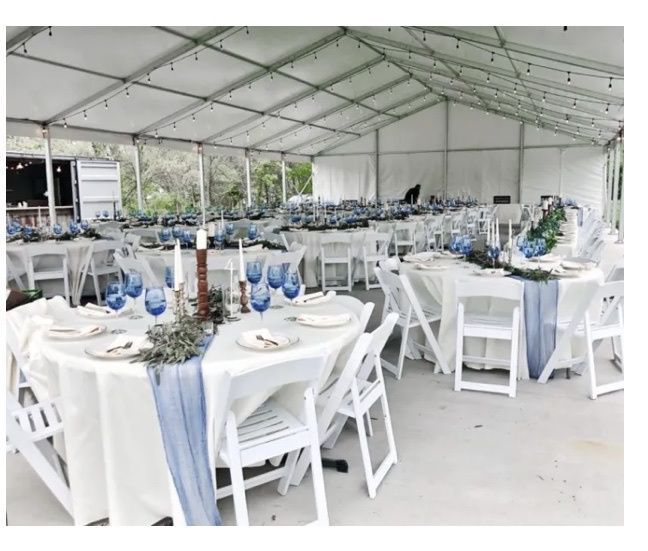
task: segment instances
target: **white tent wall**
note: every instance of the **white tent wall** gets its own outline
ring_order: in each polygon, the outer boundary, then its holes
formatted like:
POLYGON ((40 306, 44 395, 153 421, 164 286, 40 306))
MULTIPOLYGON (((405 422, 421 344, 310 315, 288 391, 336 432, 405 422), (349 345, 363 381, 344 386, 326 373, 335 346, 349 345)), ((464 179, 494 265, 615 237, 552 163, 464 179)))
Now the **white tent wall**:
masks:
MULTIPOLYGON (((512 202, 537 202, 543 194, 560 194, 602 209, 602 190, 605 158, 604 149, 599 146, 588 146, 580 142, 574 143, 569 137, 543 130, 492 114, 447 102, 432 107, 379 130, 379 172, 378 193, 381 198, 390 199, 402 198, 409 187, 421 183, 421 199, 427 199, 431 195, 442 195, 444 190, 445 109, 449 108, 447 187, 449 197, 467 192, 483 201, 492 201, 494 195, 510 195, 512 202), (519 194, 521 129, 524 133, 521 198, 519 194)), ((375 132, 314 158, 313 195, 332 200, 375 196, 375 132), (365 190, 358 195, 354 195, 356 189, 365 190)))
POLYGON ((313 196, 326 200, 338 201, 344 199, 356 199, 364 197, 370 200, 376 198, 375 187, 375 157, 365 154, 360 155, 318 157, 313 164, 313 196))

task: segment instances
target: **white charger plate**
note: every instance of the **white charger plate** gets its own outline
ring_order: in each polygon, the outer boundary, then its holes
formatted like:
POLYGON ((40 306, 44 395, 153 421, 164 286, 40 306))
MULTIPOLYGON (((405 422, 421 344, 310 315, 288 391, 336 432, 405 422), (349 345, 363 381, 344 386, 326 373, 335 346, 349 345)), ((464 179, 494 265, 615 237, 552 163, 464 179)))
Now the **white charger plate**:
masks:
POLYGON ((247 349, 262 352, 273 351, 283 349, 293 345, 299 342, 299 337, 295 336, 291 337, 279 334, 277 335, 271 335, 270 339, 278 341, 278 346, 273 346, 271 345, 266 348, 261 348, 250 343, 242 339, 240 335, 236 338, 236 343, 240 346, 247 349))
POLYGON ((52 339, 59 340, 75 340, 94 337, 103 333, 107 330, 106 326, 97 324, 96 329, 91 332, 86 333, 81 331, 81 329, 77 329, 73 331, 58 331, 50 329, 47 333, 47 336, 52 339))

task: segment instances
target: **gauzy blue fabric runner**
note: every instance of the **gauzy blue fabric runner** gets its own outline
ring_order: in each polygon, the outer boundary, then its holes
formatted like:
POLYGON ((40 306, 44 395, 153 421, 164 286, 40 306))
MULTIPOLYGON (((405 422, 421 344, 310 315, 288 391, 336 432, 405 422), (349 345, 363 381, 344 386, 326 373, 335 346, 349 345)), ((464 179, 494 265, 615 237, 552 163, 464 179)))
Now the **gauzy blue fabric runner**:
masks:
POLYGON ((548 361, 555 348, 556 338, 557 312, 559 280, 550 280, 543 282, 538 282, 518 277, 524 284, 524 310, 526 338, 526 349, 528 369, 530 378, 537 379, 548 361))
MULTIPOLYGON (((147 369, 153 393, 162 435, 166 458, 185 518, 186 524, 192 526, 221 526, 222 521, 217 507, 208 453, 206 427, 206 408, 201 367, 202 355, 191 358, 182 364, 168 364, 162 367, 159 383, 153 367, 147 369)), ((203 347, 203 353, 209 344, 209 340, 203 347)))

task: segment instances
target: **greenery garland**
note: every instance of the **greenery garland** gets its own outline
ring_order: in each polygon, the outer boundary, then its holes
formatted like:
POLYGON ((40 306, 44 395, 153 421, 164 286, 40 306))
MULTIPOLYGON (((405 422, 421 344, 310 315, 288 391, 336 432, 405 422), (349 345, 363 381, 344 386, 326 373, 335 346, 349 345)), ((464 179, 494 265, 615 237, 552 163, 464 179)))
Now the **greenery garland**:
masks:
POLYGON ((567 220, 564 207, 558 207, 547 213, 538 223, 537 226, 531 228, 527 233, 527 239, 537 239, 541 238, 545 239, 547 252, 551 252, 557 243, 557 237, 561 235, 560 228, 561 223, 567 220))
MULTIPOLYGON (((503 269, 511 273, 511 275, 517 276, 532 281, 545 282, 556 278, 550 271, 546 271, 539 268, 527 269, 520 268, 504 262, 496 261, 494 268, 503 269)), ((466 261, 484 268, 493 268, 493 261, 490 259, 485 251, 473 251, 466 256, 466 261)))

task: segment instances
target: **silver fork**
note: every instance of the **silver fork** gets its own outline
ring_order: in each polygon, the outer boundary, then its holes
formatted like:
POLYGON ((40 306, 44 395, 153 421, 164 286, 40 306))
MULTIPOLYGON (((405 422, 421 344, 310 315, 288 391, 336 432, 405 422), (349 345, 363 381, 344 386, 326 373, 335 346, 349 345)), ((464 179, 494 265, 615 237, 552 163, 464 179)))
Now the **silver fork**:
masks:
POLYGON ((117 350, 122 349, 126 350, 131 348, 133 343, 132 341, 129 341, 123 345, 111 348, 111 349, 106 350, 106 353, 109 353, 117 350))
POLYGON ((278 343, 269 339, 265 338, 261 335, 257 335, 256 338, 258 340, 269 343, 275 346, 278 346, 278 343))

